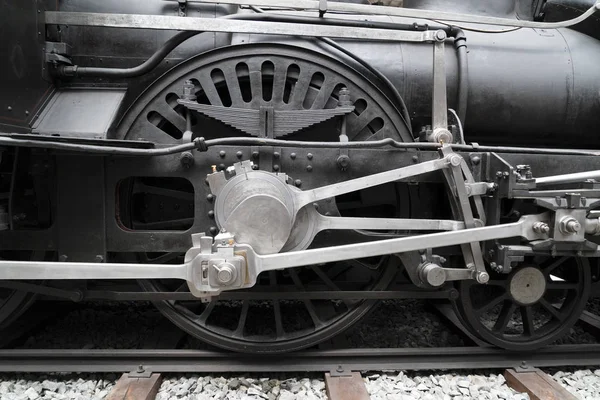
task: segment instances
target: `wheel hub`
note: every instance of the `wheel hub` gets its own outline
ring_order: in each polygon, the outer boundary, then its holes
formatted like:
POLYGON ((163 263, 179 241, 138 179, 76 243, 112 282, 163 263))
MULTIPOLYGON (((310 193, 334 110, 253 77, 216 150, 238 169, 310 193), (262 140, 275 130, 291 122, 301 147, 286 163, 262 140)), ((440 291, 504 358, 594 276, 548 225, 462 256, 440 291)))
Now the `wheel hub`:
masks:
POLYGON ((209 175, 208 180, 212 193, 216 196, 215 211, 216 220, 220 227, 233 234, 237 242, 248 244, 259 254, 270 254, 279 252, 283 247, 289 238, 295 215, 293 197, 290 193, 290 186, 286 184, 287 175, 271 173, 265 171, 253 170, 250 161, 234 164, 235 175, 228 180, 224 171, 217 172, 209 175))
POLYGON ((525 305, 533 304, 539 301, 546 291, 546 280, 544 274, 540 269, 533 267, 525 267, 518 270, 512 277, 509 284, 509 292, 511 297, 518 303, 525 305))

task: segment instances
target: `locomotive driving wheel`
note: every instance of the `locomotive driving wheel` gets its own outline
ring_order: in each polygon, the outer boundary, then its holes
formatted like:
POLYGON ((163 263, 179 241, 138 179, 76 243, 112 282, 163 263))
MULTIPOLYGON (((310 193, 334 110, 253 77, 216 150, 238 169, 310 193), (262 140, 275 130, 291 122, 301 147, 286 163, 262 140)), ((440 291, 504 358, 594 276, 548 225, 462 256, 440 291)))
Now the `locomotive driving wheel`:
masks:
POLYGON ((589 262, 585 257, 560 257, 536 256, 518 266, 509 274, 490 273, 491 278, 487 285, 481 285, 471 280, 458 282, 459 297, 454 306, 462 320, 472 332, 493 345, 506 349, 524 351, 533 350, 558 340, 575 324, 584 309, 589 296, 591 277, 589 262))
MULTIPOLYGON (((276 110, 337 108, 340 88, 348 88, 355 110, 346 116, 347 134, 350 140, 375 140, 389 137, 401 141, 412 140, 411 134, 397 109, 372 82, 345 64, 316 52, 296 47, 271 44, 256 44, 224 48, 196 57, 177 66, 149 87, 125 116, 119 131, 119 138, 135 140, 141 138, 161 143, 174 143, 181 138, 185 124, 185 109, 176 102, 186 81, 194 83, 197 100, 200 104, 252 109, 268 106, 276 110)), ((368 259, 353 260, 271 272, 260 276, 256 286, 244 291, 233 291, 234 299, 213 298, 209 304, 198 301, 161 301, 155 303, 161 312, 182 329, 205 342, 231 350, 245 352, 286 352, 308 347, 339 334, 359 320, 376 305, 376 300, 353 300, 349 299, 317 300, 301 295, 305 291, 384 290, 395 277, 399 265, 396 257, 376 257, 368 259), (288 298, 280 298, 283 292, 288 298)), ((394 200, 369 201, 367 206, 354 198, 340 209, 360 217, 361 208, 368 208, 369 216, 397 217, 400 212, 399 195, 392 195, 394 200)), ((249 135, 215 120, 194 113, 191 126, 195 134, 207 138, 249 135)), ((333 119, 285 136, 293 140, 338 141, 337 121, 333 119)), ((147 292, 187 290, 187 285, 179 281, 147 280, 139 283, 147 292)), ((138 256, 147 262, 178 262, 180 254, 144 254, 138 256)), ((391 194, 395 193, 396 186, 391 184, 391 194)))

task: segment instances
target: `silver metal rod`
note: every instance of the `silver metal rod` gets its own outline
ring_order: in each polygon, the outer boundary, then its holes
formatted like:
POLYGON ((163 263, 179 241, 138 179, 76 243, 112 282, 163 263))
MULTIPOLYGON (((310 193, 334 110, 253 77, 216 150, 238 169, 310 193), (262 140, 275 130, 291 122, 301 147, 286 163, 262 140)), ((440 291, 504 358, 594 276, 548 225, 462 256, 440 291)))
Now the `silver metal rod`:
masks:
MULTIPOLYGON (((581 15, 573 19, 556 22, 541 22, 473 15, 427 10, 369 5, 337 2, 332 1, 327 3, 327 12, 335 12, 361 14, 393 16, 424 19, 474 23, 504 26, 551 29, 571 26, 583 21, 593 14, 597 10, 598 2, 581 15)), ((251 5, 263 7, 284 8, 299 10, 319 10, 319 0, 186 0, 193 3, 210 3, 244 5, 251 5)))
POLYGON ((54 280, 77 279, 187 279, 187 264, 172 265, 162 264, 154 264, 100 263, 66 262, 11 261, 2 260, 0 264, 0 280, 54 280))
POLYGON ((317 222, 319 231, 328 229, 345 230, 357 229, 364 230, 416 230, 447 231, 464 229, 465 225, 463 221, 427 219, 413 219, 391 218, 372 218, 350 217, 331 217, 318 214, 318 218, 317 222))
POLYGON ((447 164, 447 160, 443 158, 392 170, 333 184, 313 189, 295 193, 296 199, 295 199, 297 210, 308 204, 329 198, 379 185, 404 179, 445 168, 447 164))
POLYGON ((325 25, 302 24, 300 30, 298 24, 275 22, 206 18, 153 15, 70 12, 55 12, 47 11, 45 14, 46 24, 55 24, 77 26, 94 26, 120 28, 196 31, 257 34, 289 35, 315 37, 348 38, 366 40, 420 42, 432 40, 434 32, 430 31, 408 31, 325 25))
MULTIPOLYGON (((445 67, 444 40, 440 40, 435 42, 433 50, 433 82, 432 105, 432 129, 434 132, 438 129, 448 130, 447 115, 448 112, 447 105, 446 68, 445 67)), ((444 38, 445 36, 445 32, 439 31, 444 38)))
POLYGON ((600 179, 600 170, 589 171, 576 173, 548 176, 549 177, 536 178, 535 181, 537 185, 561 184, 566 183, 574 183, 583 182, 588 179, 600 179))
POLYGON ((332 262, 337 261, 413 251, 428 248, 437 248, 468 243, 474 240, 483 241, 513 237, 525 237, 530 240, 544 237, 533 233, 532 224, 540 220, 542 216, 527 216, 514 223, 462 230, 391 239, 358 244, 354 244, 268 255, 257 255, 253 257, 256 267, 257 274, 264 271, 332 262))

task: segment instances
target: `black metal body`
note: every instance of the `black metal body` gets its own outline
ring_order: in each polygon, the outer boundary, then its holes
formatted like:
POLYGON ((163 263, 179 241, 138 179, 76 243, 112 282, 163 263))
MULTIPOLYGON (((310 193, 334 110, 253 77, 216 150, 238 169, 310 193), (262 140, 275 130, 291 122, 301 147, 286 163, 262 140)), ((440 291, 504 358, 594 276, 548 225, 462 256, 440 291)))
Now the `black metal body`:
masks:
MULTIPOLYGON (((410 141, 432 126, 433 44, 384 41, 338 40, 337 44, 325 39, 224 33, 45 25, 45 10, 218 18, 244 15, 232 6, 150 0, 129 1, 23 0, 9 2, 0 13, 1 54, 7 54, 0 67, 0 132, 19 133, 22 146, 3 148, 0 168, 0 213, 8 214, 8 229, 0 230, 1 258, 97 262, 130 260, 158 262, 167 254, 181 255, 192 247, 191 233, 218 233, 213 196, 206 181, 207 174, 243 160, 252 160, 258 170, 287 173, 296 187, 305 190, 439 158, 433 147, 377 148, 324 147, 296 142, 291 146, 243 144, 206 146, 211 139, 234 137, 251 138, 253 134, 230 122, 186 109, 185 100, 223 108, 232 107, 260 116, 260 138, 337 143, 344 134, 351 141, 410 141), (341 103, 343 89, 351 92, 350 110, 278 135, 271 125, 278 111, 332 110, 341 103), (46 134, 41 142, 27 141, 28 134, 46 134)), ((465 142, 501 146, 522 146, 533 149, 497 148, 458 147, 477 181, 496 182, 498 190, 487 200, 488 226, 515 219, 516 212, 531 212, 533 202, 513 199, 513 188, 501 181, 515 172, 517 165, 528 165, 535 177, 600 169, 600 158, 594 153, 545 151, 539 148, 597 149, 600 138, 595 132, 600 124, 600 46, 592 20, 572 29, 501 28, 487 25, 451 27, 439 22, 382 16, 353 16, 335 15, 347 25, 424 30, 428 24, 449 34, 444 54, 449 108, 455 108, 463 121, 465 142)), ((432 218, 447 219, 456 211, 448 200, 444 176, 439 171, 416 178, 317 203, 323 215, 432 218)), ((514 19, 538 20, 557 3, 522 0, 477 2, 434 0, 414 4, 417 9, 463 11, 514 19)), ((342 234, 319 233, 312 245, 321 246, 379 239, 373 234, 350 230, 342 234)), ((128 298, 165 300, 168 289, 145 282, 145 297, 131 292, 128 298)), ((66 288, 48 294, 79 300, 88 292, 66 288)), ((391 278, 362 300, 396 297, 385 290, 391 278)), ((496 243, 484 243, 486 263, 493 263, 496 243)), ((577 247, 553 248, 553 255, 572 256, 577 247)), ((458 245, 441 251, 449 258, 462 254, 458 245)), ((425 298, 448 297, 448 292, 420 292, 425 298)), ((372 306, 369 302, 357 315, 356 320, 372 306)), ((300 12, 287 18, 312 16, 300 12)), ((27 289, 0 285, 3 290, 27 289)), ((211 342, 235 350, 229 343, 211 342)), ((589 197, 600 197, 594 190, 589 197)))

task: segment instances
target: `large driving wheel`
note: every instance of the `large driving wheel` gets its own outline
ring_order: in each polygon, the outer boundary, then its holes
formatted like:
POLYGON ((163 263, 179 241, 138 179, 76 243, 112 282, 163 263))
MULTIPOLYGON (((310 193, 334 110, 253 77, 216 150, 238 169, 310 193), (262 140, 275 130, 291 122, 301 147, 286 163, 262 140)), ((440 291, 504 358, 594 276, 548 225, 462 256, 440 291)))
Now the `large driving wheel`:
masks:
MULTIPOLYGON (((336 108, 341 87, 348 88, 355 110, 346 117, 347 134, 350 140, 372 140, 390 137, 396 140, 413 140, 397 109, 376 85, 343 63, 317 52, 297 47, 272 44, 256 44, 229 47, 210 52, 180 64, 149 87, 125 116, 118 132, 120 139, 144 139, 162 143, 173 143, 181 138, 185 127, 185 109, 177 103, 185 81, 194 83, 198 103, 220 106, 253 109, 267 106, 279 110, 336 108)), ((254 288, 246 292, 234 291, 239 297, 234 300, 214 299, 209 303, 199 301, 162 301, 155 304, 163 314, 185 331, 204 341, 230 350, 246 352, 283 352, 305 348, 337 335, 359 320, 375 306, 375 300, 321 300, 292 297, 305 291, 382 290, 388 286, 397 272, 398 264, 395 257, 378 257, 370 259, 346 261, 263 274, 254 288), (287 293, 292 299, 277 299, 276 293, 287 293)), ((372 195, 367 205, 361 205, 360 194, 342 206, 343 199, 337 199, 337 208, 358 217, 362 206, 368 209, 369 216, 397 216, 400 207, 394 185, 390 185, 392 201, 383 196, 374 201, 372 195)), ((194 113, 192 131, 206 138, 248 135, 216 120, 194 113)), ((333 119, 289 135, 290 139, 332 141, 338 140, 337 120, 333 119)), ((181 282, 152 280, 141 282, 142 288, 149 292, 187 290, 187 286, 181 282)), ((180 254, 139 254, 139 258, 148 262, 178 262, 180 254)), ((174 195, 172 187, 163 196, 174 195)))

